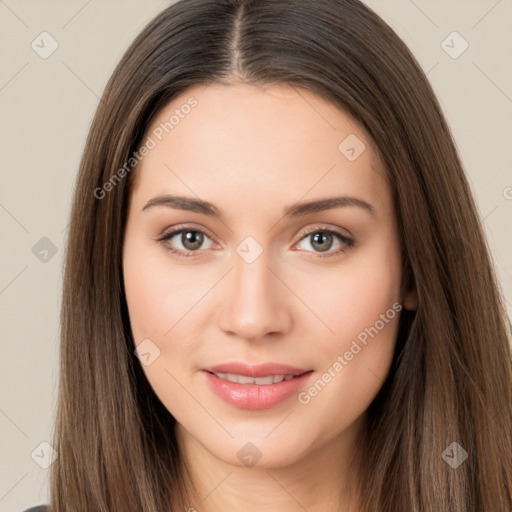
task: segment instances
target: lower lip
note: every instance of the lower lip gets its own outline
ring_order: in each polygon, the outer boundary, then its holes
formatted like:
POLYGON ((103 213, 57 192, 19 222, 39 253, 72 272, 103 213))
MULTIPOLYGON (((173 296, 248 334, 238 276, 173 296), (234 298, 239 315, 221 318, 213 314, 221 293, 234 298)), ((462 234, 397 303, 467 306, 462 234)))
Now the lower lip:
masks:
POLYGON ((203 371, 210 387, 220 398, 231 405, 241 409, 264 409, 271 408, 298 392, 301 387, 303 387, 311 375, 312 371, 307 372, 299 376, 278 383, 266 385, 246 384, 241 384, 235 383, 222 379, 211 373, 203 371))

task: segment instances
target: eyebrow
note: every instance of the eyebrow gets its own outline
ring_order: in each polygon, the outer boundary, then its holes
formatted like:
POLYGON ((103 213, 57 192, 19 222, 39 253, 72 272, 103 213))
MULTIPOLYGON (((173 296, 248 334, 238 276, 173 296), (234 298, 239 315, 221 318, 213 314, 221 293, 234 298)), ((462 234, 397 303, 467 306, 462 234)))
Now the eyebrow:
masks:
MULTIPOLYGON (((284 217, 299 217, 318 212, 340 207, 356 206, 365 210, 375 217, 376 215, 374 207, 366 201, 357 197, 347 196, 340 196, 293 204, 285 208, 284 217)), ((171 195, 162 195, 150 199, 142 209, 142 212, 157 206, 162 206, 170 208, 190 211, 218 218, 222 217, 221 211, 211 203, 200 199, 183 196, 171 195)))

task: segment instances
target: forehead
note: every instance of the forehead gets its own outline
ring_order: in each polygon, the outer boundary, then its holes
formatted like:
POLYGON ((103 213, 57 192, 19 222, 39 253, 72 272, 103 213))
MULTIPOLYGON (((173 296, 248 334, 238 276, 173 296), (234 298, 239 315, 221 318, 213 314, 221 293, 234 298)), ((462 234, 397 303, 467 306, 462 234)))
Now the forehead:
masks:
POLYGON ((389 208, 389 193, 378 153, 363 128, 344 112, 325 100, 307 90, 286 85, 258 86, 237 83, 229 85, 214 84, 195 86, 183 92, 164 107, 152 121, 145 136, 152 139, 154 146, 138 165, 134 193, 146 196, 174 192, 191 193, 214 202, 229 199, 248 208, 261 206, 258 199, 264 196, 273 200, 268 204, 292 203, 300 199, 323 197, 339 193, 363 196, 384 208, 389 208))

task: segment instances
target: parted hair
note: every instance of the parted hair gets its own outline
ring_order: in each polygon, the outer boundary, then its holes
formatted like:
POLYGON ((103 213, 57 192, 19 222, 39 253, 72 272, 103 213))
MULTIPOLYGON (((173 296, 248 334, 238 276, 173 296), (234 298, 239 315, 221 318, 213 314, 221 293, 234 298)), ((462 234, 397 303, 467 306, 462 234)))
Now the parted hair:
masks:
POLYGON ((402 312, 392 365, 386 380, 368 410, 370 422, 360 451, 361 469, 359 480, 363 512, 510 512, 512 508, 512 384, 511 329, 473 197, 452 136, 437 99, 425 75, 406 45, 381 18, 359 0, 181 0, 164 9, 142 30, 121 59, 103 92, 85 144, 75 188, 67 244, 62 301, 59 391, 53 444, 59 456, 51 468, 51 512, 141 512, 186 511, 190 505, 185 491, 187 475, 174 432, 175 420, 153 392, 134 353, 122 275, 122 249, 130 193, 136 167, 100 198, 93 192, 111 179, 138 148, 152 120, 167 103, 191 86, 214 83, 285 84, 309 90, 343 110, 366 130, 382 160, 392 190, 404 264, 402 287, 417 290, 418 310, 402 312), (467 452, 467 459, 456 469, 446 462, 443 453, 455 441, 467 452))

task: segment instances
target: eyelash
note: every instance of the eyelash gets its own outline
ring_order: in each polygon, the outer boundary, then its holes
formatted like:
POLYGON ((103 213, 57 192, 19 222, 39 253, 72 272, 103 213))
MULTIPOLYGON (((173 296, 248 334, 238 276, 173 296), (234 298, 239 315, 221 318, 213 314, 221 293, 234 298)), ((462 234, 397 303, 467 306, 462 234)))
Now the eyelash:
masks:
MULTIPOLYGON (((306 251, 304 252, 315 254, 306 257, 321 257, 319 258, 331 257, 342 254, 355 245, 355 241, 351 238, 336 231, 322 226, 315 226, 314 228, 309 230, 305 229, 301 231, 301 237, 299 241, 296 245, 304 240, 308 237, 317 233, 322 233, 332 235, 338 239, 344 246, 335 251, 330 251, 323 254, 318 252, 306 251)), ((202 250, 190 251, 184 251, 170 246, 167 242, 176 235, 187 231, 204 234, 207 237, 211 239, 207 234, 200 230, 189 226, 178 226, 161 236, 157 241, 163 245, 164 249, 174 254, 184 258, 194 257, 202 250)))

